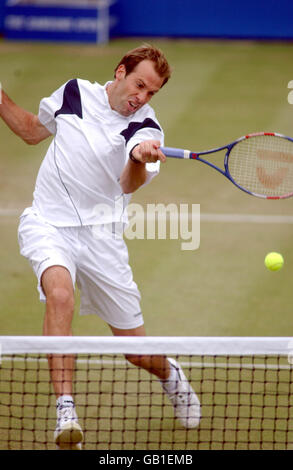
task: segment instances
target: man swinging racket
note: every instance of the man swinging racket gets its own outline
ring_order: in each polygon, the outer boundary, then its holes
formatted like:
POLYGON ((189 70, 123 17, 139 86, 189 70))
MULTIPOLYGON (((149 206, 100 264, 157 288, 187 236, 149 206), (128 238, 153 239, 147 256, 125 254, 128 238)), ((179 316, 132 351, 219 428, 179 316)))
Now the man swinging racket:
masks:
MULTIPOLYGON (((163 132, 148 101, 166 84, 171 74, 169 65, 163 53, 153 46, 143 45, 125 54, 115 69, 114 80, 102 85, 79 79, 70 80, 51 95, 41 100, 38 116, 19 108, 3 91, 0 115, 13 132, 29 144, 36 144, 49 137, 54 136, 38 173, 32 207, 27 208, 21 215, 19 229, 19 239, 21 254, 29 260, 38 279, 38 287, 41 301, 46 303, 43 334, 47 336, 67 336, 72 334, 71 326, 74 309, 74 291, 76 283, 81 293, 81 314, 97 313, 109 326, 115 336, 146 336, 140 305, 140 295, 129 265, 127 248, 122 237, 109 236, 109 232, 103 237, 100 230, 98 238, 92 228, 107 223, 120 222, 121 214, 115 214, 115 201, 122 197, 126 206, 132 193, 149 182, 159 171, 160 162, 165 162, 166 158, 160 149, 163 144, 163 132), (111 208, 111 220, 105 221, 97 208, 101 204, 111 208)), ((175 414, 185 428, 197 427, 200 420, 200 403, 178 363, 163 356, 137 356, 133 354, 126 357, 132 364, 145 369, 157 377, 174 407, 175 414)), ((57 401, 57 424, 54 436, 57 447, 80 449, 83 441, 83 433, 76 413, 72 390, 74 359, 71 355, 63 357, 51 355, 48 360, 57 401)))

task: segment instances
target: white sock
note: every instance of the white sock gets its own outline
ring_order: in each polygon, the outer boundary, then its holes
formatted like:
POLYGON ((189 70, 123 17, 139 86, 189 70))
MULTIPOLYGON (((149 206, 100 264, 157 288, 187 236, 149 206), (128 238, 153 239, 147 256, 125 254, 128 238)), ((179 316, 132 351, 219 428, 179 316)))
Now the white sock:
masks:
POLYGON ((74 406, 74 401, 72 396, 70 395, 61 395, 57 400, 57 407, 72 406, 74 406))
POLYGON ((178 378, 178 374, 177 370, 173 365, 169 363, 170 365, 170 374, 168 378, 164 380, 160 380, 161 383, 163 388, 166 392, 170 393, 174 392, 177 388, 178 378))

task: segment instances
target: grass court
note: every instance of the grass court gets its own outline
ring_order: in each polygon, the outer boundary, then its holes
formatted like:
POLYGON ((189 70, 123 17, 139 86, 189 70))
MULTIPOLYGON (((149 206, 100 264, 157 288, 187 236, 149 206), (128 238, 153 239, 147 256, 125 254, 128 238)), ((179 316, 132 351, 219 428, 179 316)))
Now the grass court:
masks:
MULTIPOLYGON (((198 162, 171 160, 161 167, 161 173, 152 183, 135 194, 132 201, 145 205, 149 203, 200 204, 202 217, 200 248, 194 251, 181 251, 180 240, 127 240, 134 276, 142 295, 142 306, 148 335, 159 336, 291 336, 293 331, 292 299, 293 249, 292 200, 268 201, 255 198, 240 191, 218 173, 198 162), (286 259, 283 269, 276 273, 268 272, 264 266, 264 256, 271 251, 279 251, 286 259)), ((151 102, 165 133, 165 145, 200 150, 221 146, 245 134, 260 131, 273 131, 293 136, 293 107, 287 101, 289 80, 293 80, 293 43, 238 41, 179 41, 154 40, 155 45, 163 49, 173 69, 172 79, 151 102)), ((17 239, 18 216, 31 202, 36 175, 48 145, 48 140, 36 146, 28 146, 18 139, 4 124, 0 122, 0 224, 1 228, 0 265, 0 301, 1 335, 41 335, 44 305, 39 302, 35 278, 27 261, 20 256, 17 239)), ((0 42, 1 85, 15 103, 37 114, 39 101, 71 78, 82 78, 103 83, 112 78, 114 68, 125 51, 140 44, 141 40, 116 40, 103 47, 34 43, 0 42)), ((110 335, 108 328, 97 316, 78 317, 79 298, 76 292, 76 313, 73 327, 75 335, 110 335)), ((218 163, 223 154, 213 156, 218 163)))

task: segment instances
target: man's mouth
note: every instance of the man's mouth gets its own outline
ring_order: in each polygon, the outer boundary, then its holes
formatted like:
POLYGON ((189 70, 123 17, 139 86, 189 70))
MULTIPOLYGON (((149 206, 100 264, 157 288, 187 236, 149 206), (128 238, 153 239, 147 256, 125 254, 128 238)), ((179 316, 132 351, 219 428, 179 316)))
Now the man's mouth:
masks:
POLYGON ((128 101, 129 109, 133 112, 134 112, 138 109, 139 105, 136 103, 130 100, 128 101))

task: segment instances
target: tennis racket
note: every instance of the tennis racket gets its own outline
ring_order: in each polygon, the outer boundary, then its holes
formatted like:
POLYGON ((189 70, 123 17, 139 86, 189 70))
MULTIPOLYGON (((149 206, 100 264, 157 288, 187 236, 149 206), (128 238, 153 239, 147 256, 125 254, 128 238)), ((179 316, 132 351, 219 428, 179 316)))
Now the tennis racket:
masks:
POLYGON ((283 199, 293 196, 293 139, 289 137, 276 133, 263 132, 246 135, 225 146, 212 149, 207 151, 195 152, 177 148, 165 147, 161 147, 162 152, 168 157, 190 159, 197 160, 206 164, 218 171, 227 178, 240 189, 251 195, 262 198, 271 199, 283 199), (201 157, 203 155, 208 155, 222 150, 226 150, 224 161, 224 169, 221 168, 201 157))

